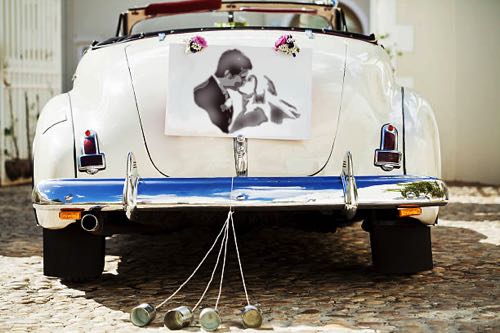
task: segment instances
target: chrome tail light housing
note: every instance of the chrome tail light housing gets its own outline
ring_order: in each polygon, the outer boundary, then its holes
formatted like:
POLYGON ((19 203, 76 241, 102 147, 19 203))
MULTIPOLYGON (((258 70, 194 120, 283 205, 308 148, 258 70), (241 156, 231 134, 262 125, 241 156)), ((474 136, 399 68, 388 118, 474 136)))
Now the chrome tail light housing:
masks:
POLYGON ((94 174, 101 170, 106 168, 105 158, 104 154, 100 152, 98 139, 97 135, 98 134, 91 130, 86 130, 83 137, 81 147, 81 153, 78 159, 78 167, 79 171, 83 172, 87 172, 89 174, 94 174))
POLYGON ((395 126, 389 123, 382 126, 381 135, 380 148, 375 150, 374 163, 376 166, 381 167, 385 171, 390 171, 396 168, 400 168, 401 166, 402 153, 398 149, 398 132, 395 126))

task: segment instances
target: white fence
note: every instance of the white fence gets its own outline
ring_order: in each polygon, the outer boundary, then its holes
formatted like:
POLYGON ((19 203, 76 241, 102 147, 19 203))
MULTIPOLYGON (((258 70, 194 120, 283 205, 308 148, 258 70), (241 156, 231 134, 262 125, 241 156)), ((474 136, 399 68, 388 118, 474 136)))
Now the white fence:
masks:
POLYGON ((31 177, 31 146, 38 116, 45 103, 54 95, 60 93, 61 89, 62 50, 61 21, 62 7, 61 0, 0 0, 0 130, 0 181, 1 185, 21 182, 25 181, 31 177))

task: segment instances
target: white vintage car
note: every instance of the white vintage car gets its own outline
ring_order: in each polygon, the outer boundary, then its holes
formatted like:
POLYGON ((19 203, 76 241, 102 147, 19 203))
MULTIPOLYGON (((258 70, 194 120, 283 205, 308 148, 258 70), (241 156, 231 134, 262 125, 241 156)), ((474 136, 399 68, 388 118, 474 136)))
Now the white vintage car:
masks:
POLYGON ((37 221, 44 231, 44 271, 46 275, 70 279, 99 277, 103 269, 105 235, 179 224, 180 215, 184 224, 195 224, 201 215, 213 216, 210 222, 219 228, 222 222, 217 216, 233 208, 236 218, 256 214, 279 214, 285 224, 297 210, 307 217, 298 222, 310 227, 333 231, 336 227, 357 221, 370 233, 373 264, 382 272, 409 273, 432 268, 430 229, 437 221, 439 207, 447 203, 447 187, 440 177, 440 152, 438 131, 431 106, 417 94, 396 84, 388 55, 374 37, 347 32, 342 10, 329 1, 305 3, 202 0, 182 0, 131 9, 120 15, 117 36, 90 46, 76 70, 73 89, 52 99, 45 107, 38 122, 34 144, 34 179, 33 200, 37 221))

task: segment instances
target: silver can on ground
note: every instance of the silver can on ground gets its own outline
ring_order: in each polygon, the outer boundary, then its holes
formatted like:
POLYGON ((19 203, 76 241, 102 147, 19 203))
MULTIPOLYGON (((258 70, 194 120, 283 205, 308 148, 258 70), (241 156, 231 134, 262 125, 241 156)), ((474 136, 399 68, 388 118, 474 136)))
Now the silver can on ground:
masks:
POLYGON ((193 319, 193 315, 192 311, 189 307, 185 306, 181 306, 174 309, 169 310, 166 314, 164 318, 164 324, 168 329, 173 330, 178 330, 184 328, 188 326, 192 323, 193 319))
POLYGON ((148 303, 144 303, 133 308, 130 314, 130 320, 135 326, 142 327, 147 325, 155 319, 156 315, 156 308, 152 305, 148 303))
POLYGON ((241 314, 242 322, 245 328, 259 328, 262 324, 263 320, 261 310, 255 306, 251 305, 246 305, 243 310, 241 314))
POLYGON ((206 331, 211 332, 217 330, 221 323, 221 319, 218 311, 213 308, 204 308, 201 312, 200 314, 199 321, 202 328, 206 331))

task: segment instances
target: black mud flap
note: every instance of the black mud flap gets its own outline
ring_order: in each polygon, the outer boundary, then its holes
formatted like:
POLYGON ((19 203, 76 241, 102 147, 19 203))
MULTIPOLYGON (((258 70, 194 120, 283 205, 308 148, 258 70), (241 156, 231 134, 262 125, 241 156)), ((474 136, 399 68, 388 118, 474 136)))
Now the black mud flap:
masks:
POLYGON ((370 224, 370 239, 372 255, 372 261, 376 270, 382 273, 401 274, 409 274, 432 269, 433 267, 430 227, 422 224, 414 220, 401 220, 396 222, 375 222, 370 224))
POLYGON ((73 223, 63 229, 55 230, 43 229, 43 254, 44 258, 43 265, 45 275, 57 277, 71 281, 85 280, 99 277, 102 273, 104 267, 105 247, 105 237, 91 234, 83 230, 78 223, 73 223))

